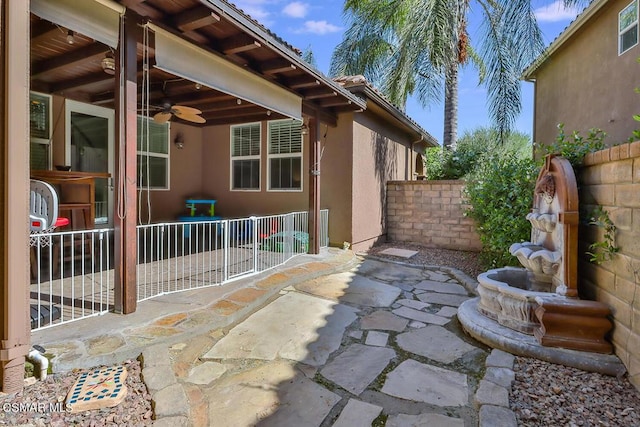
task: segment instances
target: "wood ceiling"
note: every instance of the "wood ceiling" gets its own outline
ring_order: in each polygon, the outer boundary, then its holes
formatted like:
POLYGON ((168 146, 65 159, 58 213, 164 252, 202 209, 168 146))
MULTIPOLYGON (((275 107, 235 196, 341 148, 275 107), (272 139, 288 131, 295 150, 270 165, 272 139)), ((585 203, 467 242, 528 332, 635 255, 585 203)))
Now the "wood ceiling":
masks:
MULTIPOLYGON (((243 14, 252 27, 250 32, 240 27, 224 13, 197 0, 120 0, 121 4, 137 14, 141 23, 147 20, 172 30, 196 45, 217 53, 232 62, 298 94, 303 100, 303 113, 308 114, 318 111, 323 121, 334 125, 338 112, 360 110, 351 96, 297 58, 298 51, 243 14)), ((73 33, 73 44, 67 42, 68 30, 31 14, 31 86, 33 90, 112 108, 114 104, 115 77, 104 72, 101 64, 103 59, 111 51, 109 47, 81 34, 73 33)), ((208 125, 231 124, 278 118, 283 117, 261 107, 206 87, 198 87, 192 82, 151 67, 149 75, 149 106, 162 106, 165 99, 174 104, 186 105, 200 109, 208 125)), ((138 84, 142 85, 142 44, 138 42, 138 84)))

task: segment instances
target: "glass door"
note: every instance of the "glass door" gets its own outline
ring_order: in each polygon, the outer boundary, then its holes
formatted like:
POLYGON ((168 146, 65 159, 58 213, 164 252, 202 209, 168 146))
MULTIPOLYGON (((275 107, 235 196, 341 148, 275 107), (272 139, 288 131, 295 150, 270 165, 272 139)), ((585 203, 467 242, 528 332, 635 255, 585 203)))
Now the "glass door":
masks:
MULTIPOLYGON (((113 178, 114 156, 114 119, 115 115, 114 110, 74 101, 66 100, 66 164, 71 166, 71 171, 109 173, 113 178)), ((113 226, 113 193, 112 178, 95 178, 95 225, 113 226)))

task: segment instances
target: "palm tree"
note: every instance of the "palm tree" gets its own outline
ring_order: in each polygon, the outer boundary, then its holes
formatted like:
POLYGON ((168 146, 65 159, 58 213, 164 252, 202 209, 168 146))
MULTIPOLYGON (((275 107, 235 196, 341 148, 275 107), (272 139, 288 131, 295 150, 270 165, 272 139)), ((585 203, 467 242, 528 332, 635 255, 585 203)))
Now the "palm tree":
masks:
MULTIPOLYGON (((454 144, 456 139, 458 98, 458 70, 470 57, 480 71, 480 80, 487 86, 489 114, 503 140, 513 125, 521 110, 520 72, 543 52, 544 45, 541 33, 536 21, 531 0, 475 0, 472 5, 470 0, 346 0, 343 8, 350 26, 333 54, 330 73, 334 76, 354 74, 363 74, 381 89, 391 101, 403 108, 409 95, 415 94, 423 106, 442 97, 442 86, 446 87, 444 93, 445 116, 443 145, 448 147, 454 144), (467 17, 472 7, 478 7, 485 18, 477 51, 472 47, 467 30, 467 17)), ((563 0, 565 5, 573 5, 587 0, 563 0)))

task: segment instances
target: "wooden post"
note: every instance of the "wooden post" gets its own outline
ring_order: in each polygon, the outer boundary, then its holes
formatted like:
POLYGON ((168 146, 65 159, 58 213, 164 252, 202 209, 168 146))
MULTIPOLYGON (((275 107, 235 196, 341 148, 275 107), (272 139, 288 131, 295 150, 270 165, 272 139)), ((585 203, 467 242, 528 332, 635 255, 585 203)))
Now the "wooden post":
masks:
POLYGON ((310 156, 309 159, 310 177, 309 182, 309 221, 308 228, 310 241, 309 244, 309 253, 317 255, 320 251, 320 166, 321 144, 319 118, 316 113, 315 119, 310 120, 309 125, 310 156))
POLYGON ((119 50, 122 50, 122 55, 118 55, 116 76, 122 75, 123 78, 116 82, 116 110, 117 124, 115 158, 115 177, 116 199, 114 216, 115 230, 115 311, 125 314, 135 312, 137 303, 136 261, 137 246, 136 224, 137 220, 136 197, 137 125, 137 39, 138 29, 135 15, 128 11, 124 17, 124 24, 121 29, 119 50))
POLYGON ((0 0, 0 176, 0 190, 2 201, 0 212, 0 299, 0 384, 2 392, 13 393, 22 390, 24 374, 24 361, 30 347, 29 300, 29 151, 29 118, 28 111, 29 89, 29 51, 28 47, 29 33, 29 2, 21 0, 0 0))

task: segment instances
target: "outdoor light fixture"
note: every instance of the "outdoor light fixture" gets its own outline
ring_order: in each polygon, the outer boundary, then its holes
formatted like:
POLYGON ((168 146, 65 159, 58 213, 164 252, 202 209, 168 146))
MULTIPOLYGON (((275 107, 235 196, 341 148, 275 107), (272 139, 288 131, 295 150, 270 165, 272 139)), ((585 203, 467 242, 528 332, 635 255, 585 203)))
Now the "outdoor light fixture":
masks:
POLYGON ((178 150, 179 149, 183 149, 184 147, 184 136, 182 132, 179 132, 176 136, 174 140, 174 143, 178 150))
POLYGON ((111 52, 107 52, 105 56, 102 60, 101 64, 104 72, 110 75, 114 75, 115 73, 115 60, 112 53, 111 52))
POLYGON ((202 86, 201 85, 200 83, 196 83, 195 85, 195 89, 198 90, 200 90, 202 86))
POLYGON ((308 125, 304 122, 303 121, 301 128, 301 134, 303 135, 307 135, 309 131, 308 125))
POLYGON ((72 30, 68 30, 66 38, 67 43, 70 44, 74 44, 75 40, 74 39, 74 33, 72 30))

